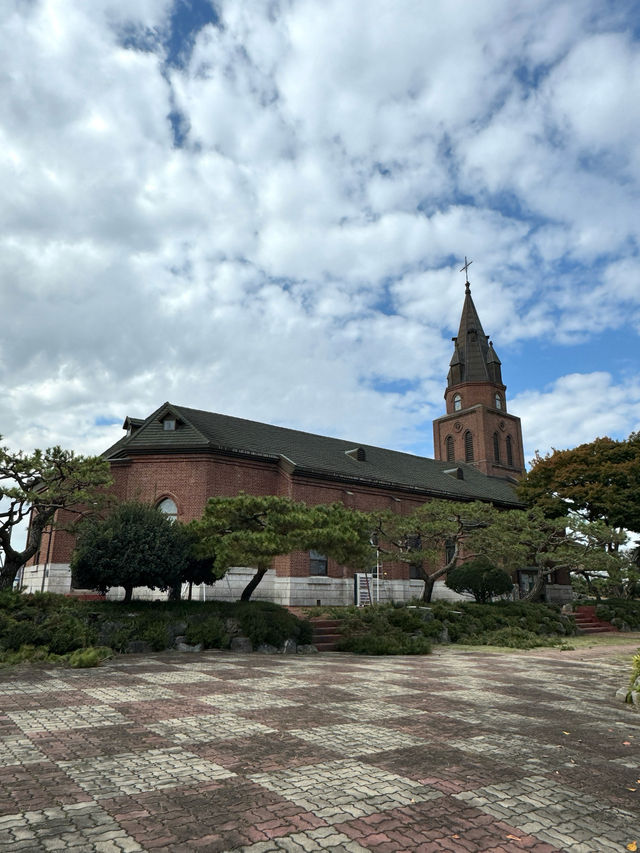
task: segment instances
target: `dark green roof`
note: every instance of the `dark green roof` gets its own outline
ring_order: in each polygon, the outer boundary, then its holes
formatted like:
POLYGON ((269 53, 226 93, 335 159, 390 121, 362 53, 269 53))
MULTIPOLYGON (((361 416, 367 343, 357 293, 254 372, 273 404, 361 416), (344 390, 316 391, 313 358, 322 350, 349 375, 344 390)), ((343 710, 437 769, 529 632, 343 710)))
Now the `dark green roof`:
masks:
POLYGON ((418 492, 427 495, 466 500, 476 499, 514 506, 519 505, 512 484, 506 480, 487 476, 470 464, 444 462, 378 447, 165 403, 139 425, 139 419, 129 418, 124 422, 134 426, 133 431, 106 451, 102 456, 113 461, 145 453, 172 453, 186 451, 206 451, 235 456, 258 458, 276 463, 281 462, 291 470, 323 478, 418 492), (176 430, 165 430, 162 422, 167 418, 176 418, 176 430))

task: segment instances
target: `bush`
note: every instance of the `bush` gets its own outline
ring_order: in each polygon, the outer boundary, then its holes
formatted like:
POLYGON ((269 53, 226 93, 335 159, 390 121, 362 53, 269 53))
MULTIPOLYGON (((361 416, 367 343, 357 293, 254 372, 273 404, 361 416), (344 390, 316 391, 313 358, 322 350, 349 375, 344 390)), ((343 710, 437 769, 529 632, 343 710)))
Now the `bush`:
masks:
POLYGON ((510 576, 503 570, 493 565, 484 557, 479 557, 474 560, 467 562, 448 572, 445 583, 447 587, 458 593, 468 593, 473 595, 476 602, 486 604, 493 598, 511 592, 513 587, 513 583, 510 576))
POLYGON ((340 650, 353 652, 359 654, 428 654, 431 650, 431 643, 429 637, 432 633, 431 623, 424 621, 420 613, 405 607, 395 607, 391 605, 379 605, 373 607, 348 609, 342 627, 342 638, 337 646, 340 650))
POLYGON ((99 666, 102 661, 112 656, 112 649, 104 647, 90 647, 83 649, 77 649, 68 656, 68 664, 73 668, 86 668, 99 666))
POLYGON ((229 635, 225 629, 225 625, 219 615, 212 614, 199 621, 194 621, 188 627, 186 633, 186 642, 195 645, 201 643, 204 649, 217 648, 228 648, 230 641, 229 635))
POLYGON ((44 649, 42 660, 56 660, 77 650, 103 645, 117 652, 125 652, 130 642, 140 640, 149 643, 155 652, 172 647, 176 634, 184 634, 191 643, 203 643, 205 648, 226 648, 230 640, 226 623, 236 623, 239 631, 250 638, 255 647, 265 642, 280 648, 286 639, 291 638, 302 644, 311 642, 311 625, 300 620, 285 608, 269 602, 165 602, 135 601, 124 604, 120 602, 88 602, 49 593, 30 596, 11 591, 0 593, 0 661, 34 660, 35 649, 44 649))
MULTIPOLYGON (((615 599, 611 598, 596 605, 596 614, 598 618, 607 621, 622 630, 635 631, 640 631, 640 601, 624 599, 615 599)), ((590 604, 594 604, 591 600, 590 604)))

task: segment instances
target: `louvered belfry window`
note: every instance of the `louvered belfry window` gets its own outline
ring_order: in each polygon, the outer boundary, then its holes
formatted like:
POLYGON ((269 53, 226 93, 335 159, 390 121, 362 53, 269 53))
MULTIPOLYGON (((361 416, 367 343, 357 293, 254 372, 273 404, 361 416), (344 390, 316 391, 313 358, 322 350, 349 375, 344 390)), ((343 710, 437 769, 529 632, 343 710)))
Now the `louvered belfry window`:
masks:
POLYGON ((496 431, 493 435, 493 439, 494 459, 496 463, 500 463, 500 447, 499 436, 496 431))
POLYGON ((474 458, 473 437, 471 431, 466 431, 464 436, 465 456, 465 462, 472 462, 474 458))
POLYGON ((447 436, 445 441, 446 459, 448 461, 454 461, 455 456, 454 445, 454 440, 452 435, 447 436))
POLYGON ((506 436, 506 449, 507 463, 509 466, 513 466, 513 453, 511 436, 506 436))

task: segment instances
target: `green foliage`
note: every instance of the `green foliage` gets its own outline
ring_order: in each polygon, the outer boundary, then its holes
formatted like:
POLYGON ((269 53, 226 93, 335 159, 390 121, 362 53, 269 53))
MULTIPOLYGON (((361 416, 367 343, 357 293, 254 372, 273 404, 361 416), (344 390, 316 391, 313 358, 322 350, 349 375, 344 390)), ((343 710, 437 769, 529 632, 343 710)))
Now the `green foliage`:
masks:
POLYGON ((523 649, 529 649, 538 647, 553 646, 557 644, 557 639, 545 637, 539 635, 522 627, 510 626, 489 631, 485 631, 475 635, 468 636, 464 643, 475 645, 487 645, 523 649))
POLYGON ((570 450, 556 450, 544 457, 536 454, 531 470, 521 481, 518 488, 519 495, 527 504, 540 506, 547 517, 561 517, 573 512, 580 512, 591 521, 602 519, 610 526, 640 532, 640 433, 633 433, 625 441, 617 441, 607 437, 599 438, 570 450))
POLYGON ((188 626, 186 633, 186 642, 193 645, 200 644, 206 649, 217 648, 227 648, 230 642, 230 638, 228 633, 225 628, 225 624, 221 617, 215 613, 205 616, 202 620, 194 621, 188 626))
POLYGON ((517 602, 503 601, 484 605, 468 602, 455 603, 439 601, 430 606, 436 620, 447 629, 451 641, 467 644, 485 643, 487 637, 497 631, 512 628, 527 631, 539 637, 562 637, 576 633, 574 619, 561 616, 558 608, 548 605, 522 601, 517 602))
POLYGON ((68 656, 68 663, 71 668, 86 668, 99 666, 101 662, 112 656, 112 649, 105 647, 90 647, 82 649, 77 649, 68 656))
POLYGON ((134 586, 144 586, 164 590, 178 583, 189 559, 191 544, 179 526, 173 524, 171 520, 152 506, 133 502, 118 505, 106 518, 89 520, 81 526, 71 562, 74 587, 94 589, 104 593, 111 587, 120 586, 125 587, 125 600, 129 600, 134 586))
POLYGON ((402 515, 389 511, 372 516, 379 541, 382 561, 403 562, 419 567, 425 582, 423 601, 429 601, 434 582, 456 566, 461 548, 473 531, 482 527, 490 526, 501 513, 491 505, 479 502, 463 503, 441 500, 434 500, 425 503, 409 515, 402 515), (445 549, 448 544, 452 549, 452 558, 445 564, 445 549))
POLYGON ((598 618, 608 622, 621 629, 632 631, 640 631, 640 601, 636 600, 622 599, 612 599, 600 602, 596 607, 596 614, 598 618))
POLYGON ((21 452, 13 453, 6 447, 0 447, 0 552, 4 556, 0 561, 0 589, 10 589, 18 571, 38 550, 44 529, 52 524, 60 509, 75 513, 83 506, 95 509, 106 500, 105 488, 112 482, 108 462, 98 457, 83 457, 57 447, 34 451, 31 455, 21 452), (11 535, 14 528, 31 516, 27 543, 22 551, 15 550, 11 543, 11 535))
POLYGON ((267 602, 167 602, 133 601, 124 608, 121 602, 88 602, 49 593, 24 595, 11 591, 0 592, 0 661, 43 660, 62 663, 75 651, 96 646, 108 647, 116 652, 124 652, 132 641, 145 640, 156 652, 172 647, 177 634, 185 634, 188 643, 203 643, 205 648, 227 648, 232 630, 250 638, 255 647, 264 642, 280 648, 286 639, 292 638, 302 644, 311 642, 311 626, 283 607, 267 602))
POLYGON ((392 605, 379 605, 374 607, 358 608, 348 608, 342 627, 342 637, 338 646, 339 650, 362 654, 382 655, 389 654, 428 654, 431 650, 431 642, 429 637, 431 633, 430 623, 426 622, 414 611, 403 607, 398 609, 392 605))
POLYGON ((477 603, 488 603, 493 597, 512 592, 513 583, 509 574, 502 569, 496 567, 485 557, 480 556, 455 568, 448 573, 445 583, 447 587, 459 593, 471 593, 477 603))
POLYGON ((253 644, 254 648, 263 643, 278 647, 282 645, 286 639, 292 638, 301 644, 311 643, 311 627, 308 622, 301 621, 293 614, 285 608, 268 602, 238 602, 233 609, 233 617, 238 621, 243 635, 249 637, 253 644))
POLYGON ((287 554, 297 550, 317 550, 343 564, 361 568, 371 564, 372 550, 369 543, 370 523, 367 516, 338 504, 311 506, 280 496, 252 496, 242 493, 235 497, 209 498, 201 520, 189 525, 199 539, 197 556, 215 558, 214 570, 216 577, 221 577, 230 566, 252 566, 259 570, 241 595, 247 601, 276 556, 287 554))

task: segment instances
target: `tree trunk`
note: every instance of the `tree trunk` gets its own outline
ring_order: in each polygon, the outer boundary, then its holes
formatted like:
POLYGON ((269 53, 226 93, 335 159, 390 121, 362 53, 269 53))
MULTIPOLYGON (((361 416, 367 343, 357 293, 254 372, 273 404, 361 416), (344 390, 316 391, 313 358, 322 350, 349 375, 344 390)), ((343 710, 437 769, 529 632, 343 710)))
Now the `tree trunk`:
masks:
POLYGON ((435 578, 427 577, 424 581, 424 588, 422 598, 423 603, 430 603, 432 596, 435 583, 435 578))
POLYGON ((522 600, 533 602, 538 601, 541 595, 544 585, 544 581, 546 570, 544 569, 539 569, 537 577, 531 590, 526 594, 522 600))
POLYGON ((181 601, 181 589, 182 585, 180 581, 170 587, 169 590, 168 601, 181 601))
POLYGON ((267 567, 257 569, 256 573, 252 578, 243 591, 240 600, 242 601, 246 601, 250 600, 252 594, 268 570, 268 567, 267 567))
POLYGON ((188 601, 190 601, 192 600, 192 596, 193 582, 191 581, 189 582, 188 595, 188 601))
POLYGON ((0 571, 0 590, 12 588, 14 581, 19 571, 23 564, 22 560, 14 560, 5 555, 5 562, 0 571))
POLYGON ((125 593, 123 601, 123 603, 126 603, 131 602, 132 598, 133 587, 131 586, 125 586, 124 589, 125 589, 125 593))

